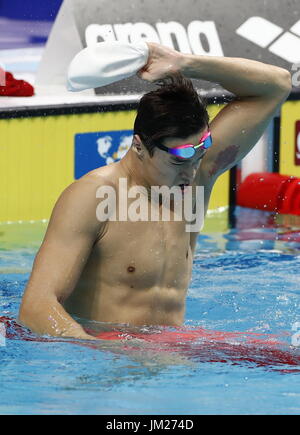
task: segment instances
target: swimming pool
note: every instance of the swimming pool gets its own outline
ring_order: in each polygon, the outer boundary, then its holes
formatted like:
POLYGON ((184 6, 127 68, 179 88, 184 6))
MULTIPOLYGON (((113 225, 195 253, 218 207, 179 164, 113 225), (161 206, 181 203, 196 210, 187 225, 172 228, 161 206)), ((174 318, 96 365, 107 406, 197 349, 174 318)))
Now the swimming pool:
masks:
MULTIPOLYGON (((240 209, 237 229, 224 232, 209 232, 199 236, 191 285, 188 293, 185 325, 182 332, 188 334, 198 328, 222 331, 248 332, 262 340, 260 345, 248 343, 242 333, 240 341, 229 336, 224 339, 208 339, 188 342, 182 337, 173 349, 164 342, 154 343, 132 340, 129 333, 117 347, 108 343, 97 348, 84 343, 65 340, 34 341, 33 336, 24 332, 21 338, 13 323, 9 323, 8 336, 0 348, 0 414, 237 414, 300 414, 300 347, 290 347, 293 334, 292 325, 300 321, 299 308, 300 280, 299 276, 300 258, 300 228, 284 222, 274 223, 268 213, 240 209), (275 352, 271 342, 274 336, 285 343, 275 352)), ((46 224, 34 224, 5 225, 0 225, 0 316, 15 319, 36 251, 46 224), (8 232, 17 236, 5 239, 8 232)), ((147 327, 142 332, 162 333, 162 328, 147 327)), ((88 326, 101 329, 105 325, 93 324, 88 326)))

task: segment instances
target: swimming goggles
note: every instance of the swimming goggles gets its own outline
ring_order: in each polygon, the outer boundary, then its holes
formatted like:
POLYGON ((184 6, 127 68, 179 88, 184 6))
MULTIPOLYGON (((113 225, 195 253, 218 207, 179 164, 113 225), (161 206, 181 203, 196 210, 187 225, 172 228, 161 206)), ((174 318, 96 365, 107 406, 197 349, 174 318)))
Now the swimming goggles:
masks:
POLYGON ((201 138, 198 145, 186 144, 177 147, 171 148, 169 148, 161 144, 157 144, 156 146, 161 149, 180 158, 185 158, 185 159, 193 157, 198 149, 207 149, 212 146, 212 142, 211 133, 210 131, 207 131, 201 138))

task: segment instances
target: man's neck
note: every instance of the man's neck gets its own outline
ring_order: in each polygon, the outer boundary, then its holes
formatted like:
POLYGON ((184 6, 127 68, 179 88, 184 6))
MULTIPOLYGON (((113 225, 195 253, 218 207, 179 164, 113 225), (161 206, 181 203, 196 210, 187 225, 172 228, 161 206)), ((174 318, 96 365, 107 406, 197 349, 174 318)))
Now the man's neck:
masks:
POLYGON ((128 182, 128 187, 137 186, 141 186, 147 189, 151 190, 151 185, 145 176, 145 167, 143 163, 137 156, 135 152, 131 149, 129 149, 126 155, 122 158, 120 162, 119 162, 122 173, 127 178, 128 182))
MULTIPOLYGON (((151 196, 151 188, 153 183, 145 177, 146 172, 144 163, 140 160, 135 152, 131 148, 119 163, 123 176, 127 178, 127 185, 128 189, 133 186, 138 186, 143 188, 147 190, 148 201, 154 201, 156 197, 151 196)), ((160 193, 157 199, 160 207, 164 203, 163 199, 163 195, 160 193)), ((174 204, 173 197, 170 200, 170 209, 173 210, 174 204)), ((143 193, 142 188, 140 193, 143 193)))

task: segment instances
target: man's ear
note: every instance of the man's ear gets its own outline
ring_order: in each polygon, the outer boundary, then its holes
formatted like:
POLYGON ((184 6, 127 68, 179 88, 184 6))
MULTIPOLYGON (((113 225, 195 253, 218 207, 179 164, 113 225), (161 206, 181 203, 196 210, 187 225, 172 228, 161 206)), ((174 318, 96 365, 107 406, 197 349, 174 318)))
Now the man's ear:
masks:
POLYGON ((142 143, 142 141, 139 135, 134 135, 133 138, 133 148, 134 152, 136 152, 138 156, 141 160, 143 159, 145 154, 144 150, 144 146, 142 143))

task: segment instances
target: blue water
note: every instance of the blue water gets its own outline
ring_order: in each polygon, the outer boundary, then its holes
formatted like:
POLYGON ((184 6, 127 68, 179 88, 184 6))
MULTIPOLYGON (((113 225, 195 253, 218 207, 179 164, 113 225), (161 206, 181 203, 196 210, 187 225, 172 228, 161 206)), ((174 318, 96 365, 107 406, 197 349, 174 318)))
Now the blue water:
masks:
MULTIPOLYGON (((199 345, 190 344, 185 351, 159 352, 159 344, 154 348, 139 343, 134 351, 128 347, 116 349, 109 345, 96 348, 87 347, 83 342, 53 341, 48 342, 26 341, 16 338, 6 340, 0 348, 0 414, 236 414, 300 414, 300 366, 270 361, 264 352, 251 360, 237 360, 233 358, 232 345, 221 363, 220 352, 206 343, 199 345)), ((265 228, 250 220, 250 224, 225 233, 210 233, 199 236, 194 265, 193 278, 187 297, 186 330, 200 327, 222 331, 248 331, 283 336, 286 343, 285 351, 293 355, 299 355, 300 348, 290 346, 292 337, 292 325, 300 321, 299 307, 300 281, 299 275, 300 257, 300 245, 295 228, 270 225, 265 228), (284 232, 287 239, 292 233, 292 241, 281 240, 284 232)), ((0 316, 16 317, 22 294, 29 276, 36 249, 28 247, 11 250, 0 249, 0 316)), ((238 344, 234 344, 234 354, 246 350, 238 344)))

